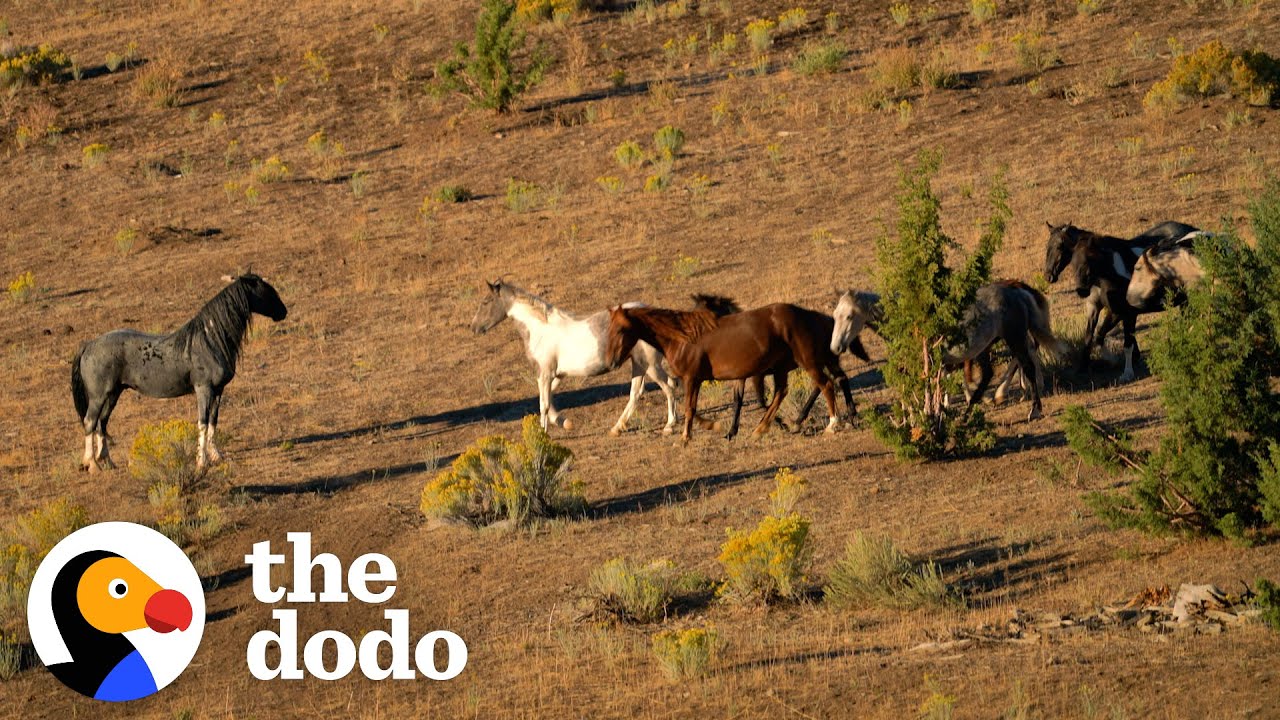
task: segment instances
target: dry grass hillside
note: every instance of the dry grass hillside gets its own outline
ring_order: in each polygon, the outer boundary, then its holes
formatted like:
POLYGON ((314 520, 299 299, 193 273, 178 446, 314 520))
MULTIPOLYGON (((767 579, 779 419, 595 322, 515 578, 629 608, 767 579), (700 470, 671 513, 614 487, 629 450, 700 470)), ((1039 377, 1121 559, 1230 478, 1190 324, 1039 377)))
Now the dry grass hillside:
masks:
MULTIPOLYGON (((1145 92, 1168 72, 1173 54, 1211 41, 1280 53, 1280 15, 1274 0, 997 1, 997 16, 980 24, 965 0, 910 0, 911 21, 900 28, 884 2, 807 0, 802 24, 777 33, 763 60, 754 59, 744 27, 794 6, 761 0, 618 3, 529 29, 556 59, 545 79, 502 116, 427 92, 433 65, 473 31, 476 1, 267 2, 38 0, 0 5, 8 45, 52 44, 77 62, 79 78, 0 92, 0 273, 5 283, 30 270, 35 287, 23 297, 0 297, 0 519, 7 523, 62 496, 86 506, 91 520, 156 521, 146 486, 122 465, 143 425, 194 415, 194 401, 124 397, 111 422, 121 469, 93 476, 77 471, 82 443, 67 386, 70 361, 82 341, 120 326, 159 332, 180 325, 221 287, 220 275, 250 269, 269 278, 291 310, 284 323, 256 323, 221 409, 227 463, 199 491, 224 520, 197 552, 212 615, 194 665, 164 693, 122 708, 80 699, 39 668, 0 684, 0 714, 21 717, 896 717, 911 716, 1091 718, 1276 717, 1278 637, 1255 623, 1218 634, 1146 634, 1134 628, 1066 628, 1011 643, 1003 630, 1016 613, 1083 615, 1156 586, 1280 578, 1276 547, 1179 540, 1108 529, 1080 499, 1118 481, 1078 468, 1057 420, 1066 405, 1082 404, 1148 443, 1163 424, 1155 377, 1113 387, 1114 370, 1045 396, 1046 418, 1027 423, 1024 402, 990 410, 1001 442, 990 456, 942 463, 901 464, 864 428, 726 440, 704 430, 684 449, 663 435, 660 394, 648 392, 629 434, 606 436, 626 400, 622 374, 562 383, 558 402, 575 426, 551 435, 572 449, 589 512, 515 532, 433 526, 417 509, 422 486, 479 436, 518 435, 521 417, 538 411, 533 372, 510 322, 478 337, 467 329, 488 280, 502 275, 577 313, 631 300, 684 308, 692 291, 726 293, 748 307, 781 300, 829 310, 833 287, 874 286, 874 240, 891 219, 898 170, 924 148, 941 149, 944 224, 963 245, 976 241, 988 182, 1003 167, 1014 217, 995 274, 1029 280, 1042 265, 1046 220, 1130 236, 1165 218, 1211 227, 1244 218, 1247 198, 1280 163, 1276 110, 1218 96, 1168 114, 1143 111, 1145 92), (776 469, 787 465, 809 481, 797 509, 812 521, 809 584, 818 589, 855 530, 868 531, 935 563, 968 600, 964 609, 835 611, 814 594, 771 606, 700 602, 653 626, 578 621, 592 570, 611 558, 661 559, 716 580, 726 528, 752 527, 767 510, 776 469), (256 682, 244 667, 247 638, 271 624, 271 608, 254 600, 241 560, 255 541, 283 544, 286 531, 312 531, 316 548, 346 559, 377 551, 395 560, 401 580, 390 606, 410 609, 414 636, 445 627, 470 645, 468 669, 454 682, 256 682), (657 668, 650 638, 660 630, 712 626, 725 643, 707 678, 670 682, 657 668), (620 168, 613 149, 631 139, 648 150, 664 125, 679 127, 687 139, 664 190, 645 191, 652 167, 620 168), (955 73, 953 87, 888 89, 884 74, 911 58, 955 73), (809 47, 833 41, 850 51, 829 73, 802 74, 792 64, 809 47), (527 209, 510 208, 509 181, 534 183, 527 209), (470 189, 467 203, 431 201, 444 185, 470 189), (711 53, 727 31, 737 35, 736 50, 711 53), (978 638, 927 653, 919 644, 978 638), (1020 62, 1012 37, 1033 42, 1020 62)), ((338 628, 355 637, 384 625, 381 606, 303 607, 302 633, 338 628)), ((860 405, 887 401, 878 366, 845 359, 860 405)), ((1081 303, 1061 285, 1050 295, 1057 324, 1079 323, 1081 303)), ((729 395, 711 390, 705 403, 722 416, 729 395)))

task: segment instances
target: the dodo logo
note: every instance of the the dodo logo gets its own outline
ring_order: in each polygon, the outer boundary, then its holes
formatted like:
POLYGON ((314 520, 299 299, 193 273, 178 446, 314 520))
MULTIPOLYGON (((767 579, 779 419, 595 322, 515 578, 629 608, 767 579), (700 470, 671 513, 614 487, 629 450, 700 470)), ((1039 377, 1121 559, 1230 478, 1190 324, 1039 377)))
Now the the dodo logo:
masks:
POLYGON ((62 683, 84 695, 106 701, 126 701, 145 697, 168 685, 188 666, 198 647, 204 626, 205 604, 199 576, 182 550, 160 533, 133 523, 111 522, 89 526, 67 536, 44 558, 33 579, 28 600, 28 622, 32 641, 41 660, 62 683))

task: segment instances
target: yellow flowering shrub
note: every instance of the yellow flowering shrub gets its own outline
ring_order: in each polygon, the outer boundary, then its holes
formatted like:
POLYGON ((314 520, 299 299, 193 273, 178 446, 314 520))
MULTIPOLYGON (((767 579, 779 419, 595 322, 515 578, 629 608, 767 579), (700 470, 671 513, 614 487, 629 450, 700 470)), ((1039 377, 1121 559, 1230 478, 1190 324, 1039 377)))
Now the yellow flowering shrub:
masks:
POLYGON ((106 144, 100 143, 93 143, 83 147, 82 152, 83 162, 86 167, 95 167, 102 164, 105 160, 109 152, 109 148, 106 144))
POLYGON ((53 501, 11 522, 0 533, 0 634, 12 639, 24 628, 27 596, 36 568, 53 546, 71 533, 88 524, 88 515, 84 508, 64 497, 53 501))
POLYGON ((1280 62, 1263 52, 1255 51, 1232 52, 1219 40, 1213 40, 1192 52, 1177 56, 1167 76, 1153 85, 1144 98, 1144 107, 1150 111, 1167 111, 1176 109, 1190 100, 1228 94, 1255 105, 1270 105, 1280 84, 1280 62))
POLYGON ((727 541, 722 545, 719 560, 726 572, 726 579, 720 590, 720 595, 742 601, 759 600, 766 602, 778 598, 794 598, 800 593, 805 577, 805 569, 812 553, 808 540, 810 522, 793 509, 803 489, 804 479, 787 468, 782 468, 775 474, 775 489, 770 493, 771 512, 752 530, 727 530, 727 541))
POLYGON ((135 436, 129 454, 129 469, 132 477, 150 484, 165 482, 187 486, 197 477, 195 457, 198 443, 198 428, 193 422, 179 418, 142 426, 135 436))
POLYGON ((10 297, 14 302, 25 302, 29 297, 35 288, 35 276, 30 270, 22 272, 12 281, 9 284, 7 289, 10 297))
POLYGON ((70 72, 73 63, 65 53, 45 43, 36 48, 24 47, 0 56, 0 89, 26 82, 37 84, 44 82, 53 82, 63 77, 70 72))
POLYGON ((505 519, 521 525, 536 517, 547 517, 581 511, 585 506, 579 483, 569 478, 572 451, 552 441, 534 415, 523 420, 521 440, 517 442, 500 436, 483 437, 457 457, 449 469, 439 474, 423 488, 419 509, 428 517, 461 520, 479 527, 505 519))
POLYGON ((290 174, 290 170, 280 157, 274 155, 269 157, 264 161, 254 161, 253 166, 253 177, 257 182, 265 184, 284 181, 290 174))
MULTIPOLYGON (((143 426, 136 434, 129 455, 129 467, 131 476, 148 484, 147 497, 153 513, 155 528, 179 545, 188 546, 209 539, 221 531, 224 525, 221 509, 214 502, 203 502, 194 490, 200 475, 196 467, 196 455, 198 443, 198 427, 188 420, 175 419, 143 426)), ((213 472, 227 473, 225 465, 215 466, 213 472)), ((226 439, 215 437, 215 445, 226 439)))
POLYGON ((681 631, 671 630, 662 632, 654 636, 652 642, 652 650, 661 670, 666 677, 673 681, 704 676, 721 647, 720 638, 714 630, 709 628, 692 628, 681 631))
POLYGON ((750 42, 753 50, 758 54, 766 53, 773 44, 773 33, 777 24, 771 19, 756 19, 746 25, 744 31, 750 42))

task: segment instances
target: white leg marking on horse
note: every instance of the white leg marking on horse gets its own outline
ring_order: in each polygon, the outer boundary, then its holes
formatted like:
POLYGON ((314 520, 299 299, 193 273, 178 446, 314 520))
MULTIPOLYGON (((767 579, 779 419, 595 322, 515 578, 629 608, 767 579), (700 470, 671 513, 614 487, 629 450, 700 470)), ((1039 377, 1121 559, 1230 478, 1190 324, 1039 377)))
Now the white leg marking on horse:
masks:
POLYGON ((215 444, 216 426, 211 425, 207 427, 206 436, 206 451, 209 461, 213 463, 219 463, 223 459, 222 454, 215 444))
POLYGON ((85 435, 85 443, 84 452, 82 460, 82 468, 93 470, 94 466, 94 449, 96 433, 92 433, 85 435))
POLYGON ((1133 365, 1133 347, 1129 346, 1124 348, 1125 361, 1125 365, 1123 373, 1119 378, 1119 382, 1130 382, 1134 380, 1135 376, 1133 365))
POLYGON ((206 466, 207 450, 206 441, 207 435, 207 426, 201 422, 198 426, 198 445, 196 461, 197 470, 201 470, 206 466))
POLYGON ((829 420, 825 429, 824 430, 824 434, 834 434, 838 425, 838 418, 834 416, 829 416, 829 420))

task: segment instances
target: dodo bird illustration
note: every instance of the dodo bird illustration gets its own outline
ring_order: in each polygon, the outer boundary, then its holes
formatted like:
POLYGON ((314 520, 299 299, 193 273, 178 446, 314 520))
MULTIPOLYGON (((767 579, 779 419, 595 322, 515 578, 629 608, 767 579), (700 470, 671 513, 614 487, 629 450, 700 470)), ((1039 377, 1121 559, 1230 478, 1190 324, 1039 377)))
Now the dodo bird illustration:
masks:
POLYGON ((124 633, 145 628, 161 633, 186 630, 192 622, 192 607, 187 597, 177 591, 163 588, 126 558, 111 552, 96 550, 77 555, 60 569, 52 588, 53 613, 59 632, 72 656, 72 661, 48 667, 64 684, 87 696, 106 701, 125 701, 147 696, 157 691, 155 676, 143 657, 124 633))

